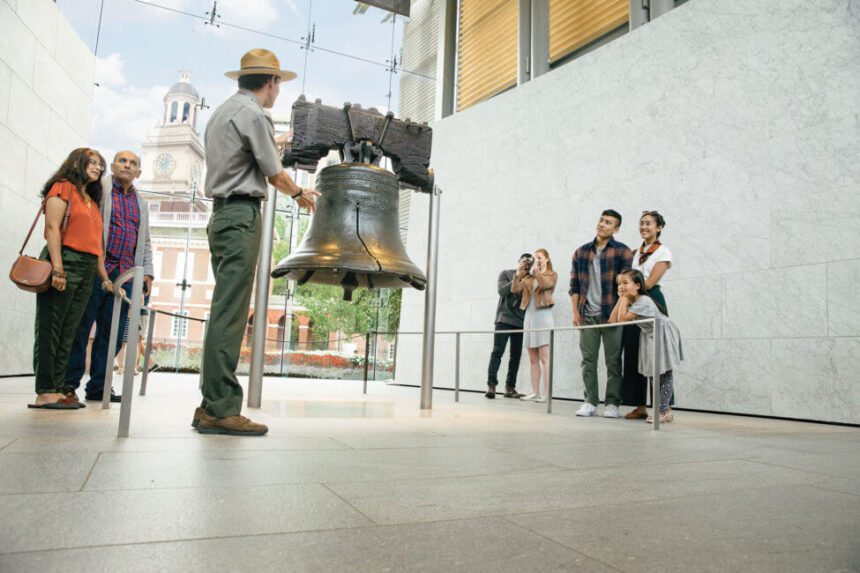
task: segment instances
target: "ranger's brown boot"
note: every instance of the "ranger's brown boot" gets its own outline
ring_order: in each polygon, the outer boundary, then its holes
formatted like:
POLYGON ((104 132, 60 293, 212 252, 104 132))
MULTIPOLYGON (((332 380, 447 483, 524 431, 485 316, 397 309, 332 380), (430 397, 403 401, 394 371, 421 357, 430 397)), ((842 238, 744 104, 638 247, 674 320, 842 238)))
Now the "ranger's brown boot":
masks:
POLYGON ((241 436, 260 436, 265 435, 268 431, 268 427, 262 424, 255 423, 243 416, 237 415, 220 418, 213 417, 204 412, 201 415, 197 428, 198 432, 204 434, 217 434, 241 436))

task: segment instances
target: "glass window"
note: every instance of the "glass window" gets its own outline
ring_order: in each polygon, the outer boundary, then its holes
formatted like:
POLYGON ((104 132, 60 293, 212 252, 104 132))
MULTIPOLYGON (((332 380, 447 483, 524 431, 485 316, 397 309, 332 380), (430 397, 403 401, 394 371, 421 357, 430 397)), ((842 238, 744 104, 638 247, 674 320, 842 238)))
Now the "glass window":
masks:
POLYGON ((185 102, 183 106, 182 122, 187 124, 190 114, 190 103, 185 102))
POLYGON ((517 76, 518 4, 512 0, 460 0, 458 51, 457 110, 465 109, 516 84, 517 76))
POLYGON ((627 24, 629 17, 629 0, 598 0, 586 1, 550 0, 550 62, 552 63, 591 43, 605 35, 627 24))
POLYGON ((177 118, 178 108, 178 102, 173 102, 171 105, 170 117, 169 121, 170 123, 174 123, 175 122, 177 118))

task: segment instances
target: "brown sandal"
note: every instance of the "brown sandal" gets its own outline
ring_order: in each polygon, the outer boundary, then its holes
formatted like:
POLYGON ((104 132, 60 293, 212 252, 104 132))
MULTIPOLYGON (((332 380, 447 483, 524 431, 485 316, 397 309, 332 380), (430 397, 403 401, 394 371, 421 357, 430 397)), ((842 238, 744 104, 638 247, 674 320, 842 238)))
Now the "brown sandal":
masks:
POLYGON ((643 419, 648 417, 647 411, 643 411, 635 409, 627 413, 624 417, 626 419, 643 419))

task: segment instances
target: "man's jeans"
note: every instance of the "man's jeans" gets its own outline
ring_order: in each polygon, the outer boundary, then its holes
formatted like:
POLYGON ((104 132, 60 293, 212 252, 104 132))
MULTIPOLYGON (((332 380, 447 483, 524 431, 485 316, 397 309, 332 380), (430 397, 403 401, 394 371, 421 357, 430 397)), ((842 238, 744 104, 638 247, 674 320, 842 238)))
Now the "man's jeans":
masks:
MULTIPOLYGON (((510 339, 510 351, 506 382, 506 387, 512 389, 516 388, 516 382, 522 351, 523 333, 494 333, 494 344, 490 360, 488 372, 488 386, 497 386, 498 382, 497 376, 500 367, 506 344, 510 339)), ((502 323, 495 323, 495 330, 513 330, 522 328, 502 323)))
MULTIPOLYGON (((66 376, 66 390, 75 390, 79 388, 85 370, 86 352, 89 336, 93 323, 97 324, 92 346, 90 365, 90 377, 84 393, 101 395, 103 393, 106 368, 109 361, 111 368, 116 355, 122 347, 129 305, 121 303, 120 318, 116 346, 112 355, 108 359, 108 342, 114 305, 114 295, 103 290, 100 279, 96 276, 88 304, 81 322, 73 345, 66 376)), ((115 280, 119 275, 120 270, 116 269, 108 275, 111 281, 115 280)), ((131 281, 122 287, 129 298, 131 295, 131 281)))
MULTIPOLYGON (((599 392, 597 370, 597 366, 601 341, 603 342, 605 363, 607 370, 607 379, 605 405, 620 405, 621 401, 620 391, 622 379, 622 362, 621 358, 622 340, 622 327, 616 327, 597 329, 588 329, 580 331, 580 347, 582 358, 581 366, 585 390, 586 401, 597 407, 599 400, 599 392)), ((599 316, 591 317, 583 316, 583 325, 606 324, 605 320, 599 316)))

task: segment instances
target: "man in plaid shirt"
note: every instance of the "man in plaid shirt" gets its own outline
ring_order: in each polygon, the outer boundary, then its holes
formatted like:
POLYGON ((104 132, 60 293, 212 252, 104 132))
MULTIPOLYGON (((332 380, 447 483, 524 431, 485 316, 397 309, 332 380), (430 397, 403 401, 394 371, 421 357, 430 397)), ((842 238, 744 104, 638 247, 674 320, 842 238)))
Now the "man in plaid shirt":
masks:
MULTIPOLYGON (((616 275, 632 267, 632 252, 627 246, 613 238, 621 225, 622 217, 617 211, 609 209, 603 212, 598 222, 595 239, 578 248, 573 255, 569 294, 571 298, 574 326, 606 324, 617 301, 616 275)), ((619 418, 618 406, 621 402, 620 392, 622 377, 622 328, 610 328, 580 330, 581 365, 586 401, 576 414, 580 416, 596 416, 599 399, 597 364, 601 342, 604 347, 604 357, 607 370, 607 380, 604 417, 619 418)))
MULTIPOLYGON (((137 191, 133 183, 141 173, 140 157, 130 151, 121 151, 116 154, 110 168, 111 173, 102 179, 104 194, 101 206, 104 228, 105 266, 110 280, 114 281, 121 273, 136 266, 144 266, 144 296, 149 294, 154 276, 147 204, 137 191)), ((97 277, 90 298, 74 342, 66 375, 66 395, 77 399, 76 390, 80 385, 85 369, 87 344, 93 324, 97 326, 91 350, 90 377, 85 389, 85 400, 101 401, 104 387, 104 380, 108 363, 112 366, 115 357, 122 345, 127 322, 128 304, 122 303, 121 308, 117 342, 113 352, 109 352, 108 343, 115 296, 104 291, 97 277)), ((131 282, 122 285, 127 295, 131 297, 131 282)), ((111 392, 111 401, 119 402, 121 397, 111 392)))

